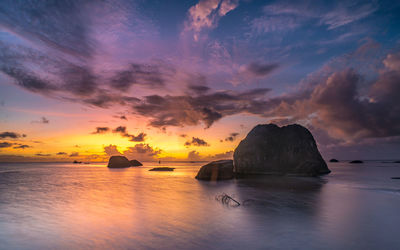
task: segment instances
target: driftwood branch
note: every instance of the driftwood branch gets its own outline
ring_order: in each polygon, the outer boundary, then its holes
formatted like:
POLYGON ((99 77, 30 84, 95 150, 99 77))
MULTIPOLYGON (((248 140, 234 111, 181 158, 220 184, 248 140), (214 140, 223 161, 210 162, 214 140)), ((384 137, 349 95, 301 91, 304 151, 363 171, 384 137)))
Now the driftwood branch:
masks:
POLYGON ((216 196, 216 200, 221 201, 223 204, 228 205, 236 206, 240 206, 240 203, 236 200, 234 199, 230 196, 224 193, 222 195, 218 195, 216 196))

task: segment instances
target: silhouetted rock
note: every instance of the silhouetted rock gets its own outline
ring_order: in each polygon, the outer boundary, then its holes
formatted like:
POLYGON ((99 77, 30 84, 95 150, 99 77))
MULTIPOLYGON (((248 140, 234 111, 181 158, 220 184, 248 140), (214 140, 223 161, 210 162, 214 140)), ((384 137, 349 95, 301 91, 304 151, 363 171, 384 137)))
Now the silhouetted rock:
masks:
POLYGON ((340 162, 338 160, 333 158, 334 159, 331 159, 328 161, 333 163, 340 162))
POLYGON ((211 181, 220 180, 226 180, 231 179, 234 177, 233 168, 233 160, 220 160, 218 161, 214 161, 207 164, 201 167, 197 174, 195 178, 201 180, 213 180, 211 181))
POLYGON ((108 163, 108 167, 111 168, 126 168, 131 166, 131 164, 129 160, 124 156, 111 156, 108 163))
POLYGON ((148 171, 172 171, 176 168, 164 167, 155 167, 157 168, 153 168, 148 171))
POLYGON ((286 175, 309 176, 316 176, 330 173, 326 163, 321 156, 314 139, 311 133, 305 128, 297 124, 280 127, 274 124, 258 125, 250 131, 244 140, 242 140, 234 152, 234 170, 238 175, 255 174, 271 174, 286 175))
POLYGON ((350 161, 349 163, 355 164, 359 164, 364 162, 360 160, 352 160, 354 161, 350 161))
POLYGON ((131 166, 143 166, 143 164, 137 160, 130 160, 131 166))
POLYGON ((400 163, 400 161, 394 161, 394 163, 400 163))
POLYGON ((391 179, 400 179, 400 177, 391 177, 391 179))
POLYGON ((81 164, 83 162, 75 160, 72 162, 75 164, 81 164))

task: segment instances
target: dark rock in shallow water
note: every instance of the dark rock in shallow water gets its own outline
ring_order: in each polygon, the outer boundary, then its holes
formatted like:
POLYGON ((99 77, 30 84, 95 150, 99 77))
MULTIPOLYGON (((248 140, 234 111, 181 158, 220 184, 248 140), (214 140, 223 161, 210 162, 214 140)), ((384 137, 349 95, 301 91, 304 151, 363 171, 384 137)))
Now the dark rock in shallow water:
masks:
POLYGON ((231 179, 234 177, 233 168, 233 160, 221 160, 217 161, 214 161, 207 164, 201 167, 197 174, 195 178, 201 180, 210 180, 208 181, 225 180, 231 179))
POLYGON ((337 159, 330 159, 330 161, 328 161, 334 163, 339 162, 337 159))
POLYGON ((242 140, 234 152, 234 172, 239 175, 254 174, 269 174, 286 175, 309 176, 316 176, 331 173, 327 165, 320 154, 312 134, 305 128, 297 124, 280 127, 274 124, 258 125, 251 130, 244 140, 242 140))
POLYGON ((360 160, 352 160, 354 161, 350 161, 349 163, 355 164, 359 164, 364 162, 360 160))
POLYGON ((394 163, 400 163, 400 161, 394 161, 394 163))
POLYGON ((108 163, 108 168, 126 168, 131 166, 131 164, 129 160, 124 156, 111 156, 108 163))
POLYGON ((155 167, 157 168, 153 168, 148 171, 172 171, 176 168, 164 167, 155 167))
POLYGON ((400 179, 400 177, 391 177, 391 179, 400 179))
POLYGON ((142 166, 144 165, 140 162, 136 160, 130 160, 131 166, 142 166))

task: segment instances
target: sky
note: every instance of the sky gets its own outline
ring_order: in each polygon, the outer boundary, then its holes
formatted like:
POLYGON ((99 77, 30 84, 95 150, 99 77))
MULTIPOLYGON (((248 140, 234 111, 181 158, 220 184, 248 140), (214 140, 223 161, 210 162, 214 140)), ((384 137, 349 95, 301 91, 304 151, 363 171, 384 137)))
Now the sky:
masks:
POLYGON ((191 161, 230 158, 237 145, 256 124, 274 123, 281 126, 295 123, 303 125, 311 131, 324 158, 351 159, 395 159, 400 156, 400 1, 268 1, 246 0, 155 1, 91 0, 58 1, 2 0, 0 4, 0 162, 39 161, 106 161, 110 155, 122 155, 143 161, 191 161))

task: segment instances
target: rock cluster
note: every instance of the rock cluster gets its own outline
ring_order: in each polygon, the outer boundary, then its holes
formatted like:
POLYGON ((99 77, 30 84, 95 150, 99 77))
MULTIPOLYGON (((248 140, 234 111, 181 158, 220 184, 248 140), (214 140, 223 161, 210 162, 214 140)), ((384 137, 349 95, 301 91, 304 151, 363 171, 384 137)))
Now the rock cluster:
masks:
POLYGON ((139 161, 135 160, 130 161, 124 156, 111 156, 108 163, 108 168, 125 168, 133 166, 142 166, 142 165, 139 161), (141 165, 138 165, 139 164, 141 165))

